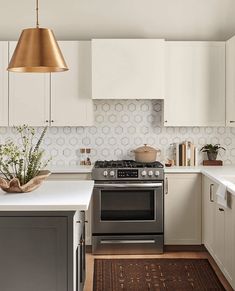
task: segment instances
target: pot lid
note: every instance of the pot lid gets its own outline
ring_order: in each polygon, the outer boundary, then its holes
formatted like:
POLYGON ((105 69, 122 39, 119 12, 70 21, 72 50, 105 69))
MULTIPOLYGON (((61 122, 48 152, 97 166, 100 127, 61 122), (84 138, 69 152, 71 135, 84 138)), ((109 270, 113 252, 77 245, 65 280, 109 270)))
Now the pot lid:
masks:
POLYGON ((144 146, 139 147, 133 151, 136 153, 149 152, 158 152, 158 150, 152 147, 147 145, 148 144, 144 144, 144 146))

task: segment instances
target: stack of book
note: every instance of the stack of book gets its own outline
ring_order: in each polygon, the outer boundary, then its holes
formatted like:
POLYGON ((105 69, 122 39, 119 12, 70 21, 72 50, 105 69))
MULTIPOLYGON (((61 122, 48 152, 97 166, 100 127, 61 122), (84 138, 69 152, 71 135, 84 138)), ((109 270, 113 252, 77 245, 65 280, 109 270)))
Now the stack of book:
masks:
POLYGON ((175 165, 178 166, 197 166, 198 164, 198 148, 194 146, 194 144, 193 143, 189 141, 185 141, 185 142, 179 144, 175 144, 175 165))

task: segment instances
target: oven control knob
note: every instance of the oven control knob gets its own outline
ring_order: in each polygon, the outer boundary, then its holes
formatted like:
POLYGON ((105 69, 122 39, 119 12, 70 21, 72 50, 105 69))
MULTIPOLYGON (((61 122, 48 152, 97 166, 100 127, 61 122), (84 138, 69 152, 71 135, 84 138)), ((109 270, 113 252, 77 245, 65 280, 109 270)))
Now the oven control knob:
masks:
POLYGON ((111 172, 109 173, 111 177, 114 177, 115 176, 115 172, 112 170, 113 171, 109 171, 111 172))
POLYGON ((103 176, 106 177, 108 176, 108 171, 105 170, 103 173, 103 176))
POLYGON ((159 171, 155 171, 155 176, 157 176, 157 178, 160 174, 160 172, 159 171))
POLYGON ((141 173, 141 176, 145 177, 147 174, 147 173, 144 169, 141 173))
POLYGON ((153 171, 150 170, 148 173, 148 176, 151 176, 149 177, 153 176, 153 171))

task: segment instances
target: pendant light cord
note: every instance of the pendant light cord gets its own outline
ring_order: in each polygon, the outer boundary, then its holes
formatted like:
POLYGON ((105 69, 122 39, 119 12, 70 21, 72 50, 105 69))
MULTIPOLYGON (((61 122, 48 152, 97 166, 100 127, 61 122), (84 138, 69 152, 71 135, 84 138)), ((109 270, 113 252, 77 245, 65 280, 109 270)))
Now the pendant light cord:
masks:
POLYGON ((36 26, 38 29, 39 25, 39 3, 38 2, 40 1, 36 0, 36 26))

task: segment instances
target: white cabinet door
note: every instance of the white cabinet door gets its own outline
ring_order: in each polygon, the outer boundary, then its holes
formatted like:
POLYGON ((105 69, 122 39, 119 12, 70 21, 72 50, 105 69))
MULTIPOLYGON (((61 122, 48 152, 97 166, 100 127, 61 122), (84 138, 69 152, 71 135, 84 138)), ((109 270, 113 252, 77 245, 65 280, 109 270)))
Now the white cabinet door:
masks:
POLYGON ((92 99, 164 99, 164 40, 156 39, 96 39, 92 41, 92 99))
POLYGON ((205 246, 215 260, 221 270, 231 285, 235 288, 235 219, 235 201, 233 196, 229 193, 227 193, 228 208, 223 207, 216 202, 217 199, 216 194, 219 185, 212 180, 204 176, 203 179, 203 218, 202 222, 203 236, 203 241, 205 246))
POLYGON ((165 244, 172 245, 194 245, 201 244, 201 174, 167 174, 166 178, 168 181, 168 190, 165 196, 165 244))
POLYGON ((234 36, 226 42, 226 126, 234 127, 235 125, 235 109, 234 111, 235 105, 235 81, 234 83, 235 75, 235 36, 234 36))
POLYGON ((211 180, 205 176, 203 176, 202 199, 202 230, 203 242, 205 246, 212 256, 214 256, 215 230, 214 231, 215 225, 215 210, 216 198, 215 194, 219 185, 216 184, 211 180))
POLYGON ((93 106, 91 96, 91 41, 61 41, 59 44, 64 56, 69 69, 69 71, 58 74, 51 74, 51 115, 52 125, 59 126, 91 126, 93 123, 93 106))
POLYGON ((7 70, 8 62, 8 42, 6 41, 1 41, 0 44, 0 126, 7 126, 8 124, 8 74, 7 70))
POLYGON ((225 212, 223 208, 219 205, 216 202, 215 207, 215 229, 214 227, 215 232, 215 236, 214 251, 215 249, 214 258, 215 260, 221 269, 223 269, 224 260, 225 254, 225 212))
POLYGON ((91 245, 92 237, 92 233, 91 224, 92 226, 91 219, 91 215, 92 203, 91 201, 88 209, 86 212, 86 218, 85 216, 86 220, 85 219, 86 227, 86 233, 85 237, 86 241, 86 245, 91 245))
MULTIPOLYGON (((26 124, 32 126, 44 126, 49 124, 49 116, 50 94, 50 74, 36 73, 9 73, 9 126, 26 124)), ((9 42, 9 52, 10 58, 15 50, 16 42, 9 42)))
POLYGON ((229 282, 232 286, 234 289, 235 287, 235 218, 235 198, 232 194, 228 193, 227 192, 228 208, 224 209, 225 221, 224 229, 225 237, 224 239, 225 243, 224 262, 224 273, 229 282))
POLYGON ((177 42, 166 42, 166 71, 165 90, 164 113, 164 126, 225 126, 225 42, 177 42))

